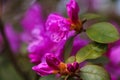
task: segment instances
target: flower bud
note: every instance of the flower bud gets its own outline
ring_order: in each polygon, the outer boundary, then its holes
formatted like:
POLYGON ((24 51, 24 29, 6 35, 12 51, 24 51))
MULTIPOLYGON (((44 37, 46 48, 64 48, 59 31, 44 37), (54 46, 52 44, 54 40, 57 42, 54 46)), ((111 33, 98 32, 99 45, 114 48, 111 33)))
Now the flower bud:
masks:
POLYGON ((36 66, 32 67, 33 70, 37 72, 38 75, 43 76, 49 75, 53 73, 53 69, 51 69, 46 63, 42 63, 36 66))
POLYGON ((79 7, 76 1, 74 0, 70 0, 70 2, 66 5, 67 9, 67 11, 68 15, 73 22, 79 21, 78 20, 79 7))
POLYGON ((72 64, 68 64, 67 67, 68 71, 71 72, 75 72, 74 66, 72 64))
POLYGON ((75 71, 79 69, 79 64, 76 62, 72 63, 74 64, 67 64, 67 68, 69 72, 77 72, 75 71))
POLYGON ((49 66, 54 69, 58 70, 59 69, 58 65, 59 67, 60 61, 56 56, 51 53, 47 53, 49 54, 46 54, 46 61, 49 66))
POLYGON ((79 69, 79 63, 75 62, 73 64, 75 70, 79 69))

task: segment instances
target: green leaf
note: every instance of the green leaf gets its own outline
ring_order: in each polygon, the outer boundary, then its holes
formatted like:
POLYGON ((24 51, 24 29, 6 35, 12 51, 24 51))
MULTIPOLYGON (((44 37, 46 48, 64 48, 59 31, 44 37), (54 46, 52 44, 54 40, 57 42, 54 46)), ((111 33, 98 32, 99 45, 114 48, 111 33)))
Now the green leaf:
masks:
POLYGON ((42 77, 38 80, 56 80, 56 79, 55 75, 50 75, 48 76, 42 77))
POLYGON ((70 56, 70 54, 71 52, 74 39, 75 36, 70 37, 67 41, 66 41, 64 53, 64 60, 67 60, 70 56))
POLYGON ((75 62, 76 58, 75 56, 73 56, 69 57, 66 61, 66 63, 71 63, 75 62))
POLYGON ((28 54, 26 47, 27 47, 27 44, 23 43, 22 45, 21 43, 21 48, 20 49, 21 53, 26 54, 28 54))
POLYGON ((106 48, 107 48, 105 44, 96 43, 92 43, 88 45, 79 50, 76 55, 76 61, 80 63, 88 59, 95 59, 101 56, 103 55, 101 54, 104 54, 106 50, 106 48))
POLYGON ((49 75, 47 76, 42 77, 38 80, 64 80, 61 78, 57 77, 54 75, 49 75))
POLYGON ((107 57, 103 56, 100 57, 96 59, 90 59, 86 61, 93 63, 94 64, 103 64, 104 65, 108 63, 109 61, 109 59, 107 57))
POLYGON ((82 19, 92 20, 91 19, 103 18, 101 15, 92 13, 87 13, 82 15, 79 17, 82 19))
POLYGON ((95 65, 87 65, 80 69, 81 71, 80 75, 83 80, 110 80, 110 76, 109 75, 105 69, 99 66, 95 65))
POLYGON ((101 23, 97 23, 93 25, 86 30, 86 32, 89 38, 94 41, 101 43, 110 43, 118 40, 119 38, 119 33, 115 27, 111 24, 106 22, 99 22, 101 23))

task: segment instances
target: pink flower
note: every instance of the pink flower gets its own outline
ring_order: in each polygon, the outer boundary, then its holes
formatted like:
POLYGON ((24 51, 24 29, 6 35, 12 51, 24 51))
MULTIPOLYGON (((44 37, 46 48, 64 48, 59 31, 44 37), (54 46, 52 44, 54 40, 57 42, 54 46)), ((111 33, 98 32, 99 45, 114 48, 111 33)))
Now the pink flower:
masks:
POLYGON ((42 15, 40 14, 42 14, 41 11, 41 6, 37 3, 36 3, 32 5, 25 13, 21 21, 21 25, 23 26, 23 30, 25 30, 27 32, 31 32, 35 27, 40 28, 41 25, 43 25, 42 15))
POLYGON ((56 42, 58 42, 62 40, 66 40, 69 36, 68 36, 71 31, 75 30, 76 32, 80 32, 82 28, 80 27, 82 27, 82 23, 78 18, 79 7, 76 1, 75 0, 71 0, 66 6, 67 8, 68 14, 70 18, 67 19, 57 14, 51 14, 49 15, 47 20, 46 23, 47 30, 50 32, 51 39, 56 42))
MULTIPOLYGON (((36 30, 35 33, 33 29, 34 34, 33 32, 32 38, 33 37, 31 41, 30 41, 28 46, 28 50, 30 54, 29 53, 29 58, 30 58, 32 63, 39 64, 41 62, 42 58, 45 54, 45 53, 50 52, 52 52, 54 48, 54 45, 57 43, 52 42, 47 35, 48 34, 41 32, 43 33, 38 33, 36 30)), ((39 29, 38 30, 39 32, 39 29)))
POLYGON ((49 75, 53 73, 53 69, 49 67, 46 63, 42 63, 36 66, 32 67, 33 70, 37 72, 37 74, 41 76, 45 76, 49 75))
POLYGON ((50 14, 46 22, 46 26, 48 31, 49 31, 51 35, 51 39, 56 42, 58 42, 62 40, 66 40, 67 35, 65 34, 68 34, 70 30, 70 23, 63 17, 57 14, 50 14))
POLYGON ((112 63, 113 62, 115 64, 120 64, 120 56, 119 58, 120 54, 120 40, 118 41, 111 45, 113 46, 111 47, 109 53, 109 57, 112 63))
POLYGON ((49 34, 51 34, 46 31, 46 27, 44 26, 43 19, 40 17, 42 17, 41 14, 41 8, 39 4, 37 3, 33 5, 28 9, 23 18, 21 21, 21 25, 23 26, 23 30, 24 30, 22 34, 22 40, 26 43, 28 44, 28 49, 30 61, 35 64, 38 64, 42 62, 40 61, 42 61, 45 54, 51 52, 56 54, 56 56, 60 56, 61 50, 64 45, 64 42, 56 43, 51 40, 49 34))
POLYGON ((38 73, 39 75, 44 76, 51 74, 57 74, 62 72, 66 70, 66 65, 59 60, 55 55, 51 53, 47 53, 45 56, 46 61, 41 63, 38 65, 33 67, 32 69, 38 73))
POLYGON ((12 26, 11 24, 6 24, 5 27, 5 32, 7 37, 12 51, 14 52, 18 52, 20 49, 20 44, 21 40, 20 42, 20 37, 19 33, 15 32, 15 31, 12 26))
MULTIPOLYGON (((75 30, 72 30, 71 25, 74 29, 78 23, 71 22, 73 21, 69 19, 67 19, 57 14, 50 14, 46 22, 46 26, 44 28, 44 25, 40 25, 37 27, 33 27, 33 29, 31 29, 30 34, 31 38, 28 43, 28 49, 30 61, 35 64, 37 64, 37 66, 34 66, 33 69, 35 71, 40 75, 43 76, 51 74, 58 74, 60 71, 60 74, 69 74, 67 73, 72 71, 67 70, 67 64, 66 64, 62 62, 64 49, 65 43, 68 37, 75 35, 75 30)), ((81 39, 77 37, 79 37, 78 35, 74 42, 73 47, 72 55, 74 55, 76 51, 77 51, 87 43, 88 42, 81 39), (79 43, 78 47, 76 44, 78 44, 79 43), (75 48, 75 52, 74 50, 75 48)), ((70 65, 75 68, 71 68, 69 69, 74 69, 74 71, 76 71, 78 67, 77 66, 75 63, 70 65)), ((35 18, 32 20, 36 20, 36 16, 35 18)), ((29 24, 33 24, 31 21, 29 24)), ((78 20, 75 21, 79 22, 78 20)), ((71 54, 70 52, 69 54, 71 54)), ((26 20, 25 21, 26 23, 26 20)))
POLYGON ((22 41, 25 41, 23 42, 28 43, 31 39, 32 34, 31 33, 33 30, 34 29, 36 28, 39 29, 39 33, 40 32, 44 30, 43 23, 42 15, 40 14, 42 14, 41 11, 41 6, 37 3, 36 3, 32 5, 25 13, 22 19, 21 20, 20 24, 22 25, 23 31, 21 35, 22 41))
POLYGON ((75 62, 72 64, 66 64, 59 60, 59 58, 55 56, 55 55, 51 53, 47 53, 45 56, 46 62, 43 62, 38 65, 33 67, 32 69, 38 73, 39 75, 44 76, 51 74, 68 75, 66 74, 69 74, 74 73, 79 70, 79 64, 76 62, 75 62))
POLYGON ((32 33, 32 38, 30 42, 29 40, 28 50, 29 54, 30 52, 29 57, 32 63, 37 64, 41 63, 41 61, 42 61, 45 54, 51 52, 55 54, 57 56, 61 56, 62 50, 64 46, 64 44, 65 42, 56 43, 52 41, 49 37, 49 34, 46 32, 45 31, 39 32, 39 29, 37 30, 34 31, 34 29, 32 33))
MULTIPOLYGON (((21 46, 20 43, 21 45, 20 34, 16 31, 15 31, 12 25, 8 23, 6 23, 5 26, 5 32, 7 39, 9 43, 9 45, 11 49, 13 52, 14 53, 19 52, 21 46)), ((4 41, 2 36, 0 32, 0 52, 3 48, 4 50, 4 41)))

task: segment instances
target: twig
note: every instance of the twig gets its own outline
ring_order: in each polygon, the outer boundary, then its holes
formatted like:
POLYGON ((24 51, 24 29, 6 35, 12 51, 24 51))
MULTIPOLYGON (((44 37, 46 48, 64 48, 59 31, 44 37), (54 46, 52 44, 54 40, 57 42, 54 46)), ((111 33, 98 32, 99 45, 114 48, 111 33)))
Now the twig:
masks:
POLYGON ((39 80, 40 77, 42 77, 36 74, 35 79, 35 80, 39 80))
POLYGON ((14 68, 19 75, 25 80, 30 80, 28 75, 24 73, 24 70, 23 72, 18 64, 13 52, 11 51, 10 46, 5 33, 4 25, 1 19, 0 20, 0 31, 2 35, 4 41, 5 47, 6 45, 6 50, 8 57, 10 60, 14 68))
MULTIPOLYGON (((6 49, 2 44, 2 49, 0 51, 0 55, 1 55, 5 53, 5 49, 6 49)), ((1 47, 0 46, 0 48, 1 48, 1 47)))

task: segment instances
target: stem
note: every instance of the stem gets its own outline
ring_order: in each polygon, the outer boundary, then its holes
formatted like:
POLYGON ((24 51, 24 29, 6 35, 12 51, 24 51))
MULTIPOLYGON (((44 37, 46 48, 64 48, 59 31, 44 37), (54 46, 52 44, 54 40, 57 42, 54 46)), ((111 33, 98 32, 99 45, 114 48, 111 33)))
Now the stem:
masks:
POLYGON ((35 80, 39 80, 40 77, 42 77, 36 74, 35 79, 35 80))
POLYGON ((0 20, 0 31, 2 35, 4 42, 5 47, 6 45, 6 50, 8 57, 10 60, 14 68, 19 75, 25 80, 30 80, 28 75, 24 73, 24 70, 23 72, 18 64, 13 52, 11 51, 10 46, 5 33, 4 25, 1 19, 0 20))
MULTIPOLYGON (((6 47, 5 49, 4 45, 1 51, 0 50, 0 55, 4 54, 5 52, 6 47)), ((0 43, 0 45, 1 45, 1 44, 0 43)))

